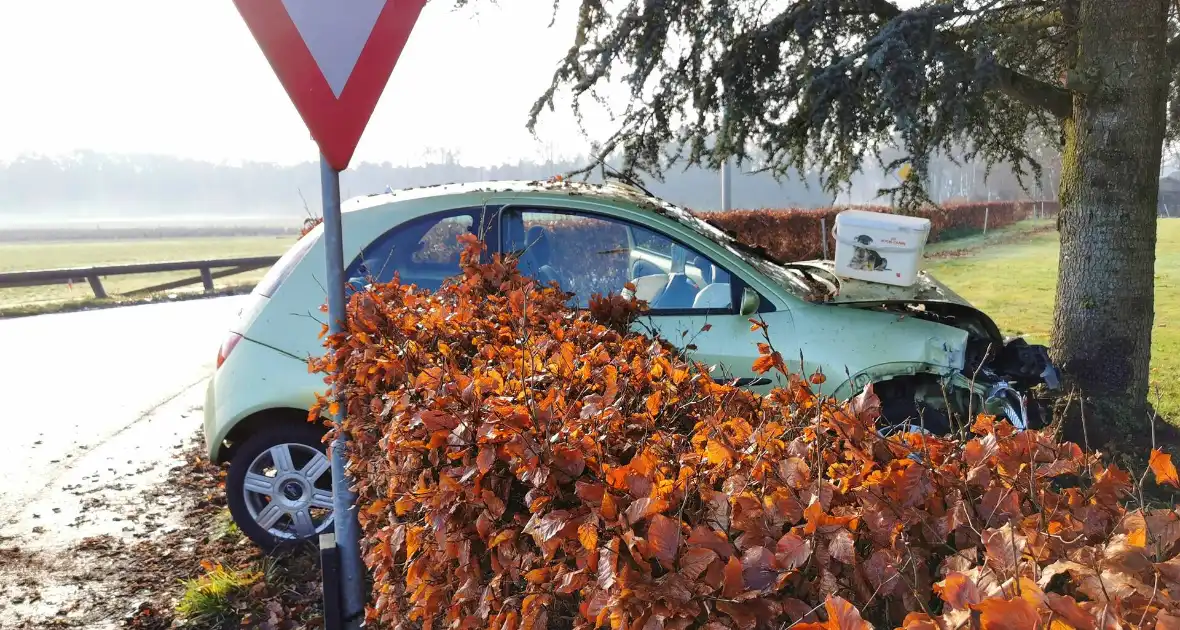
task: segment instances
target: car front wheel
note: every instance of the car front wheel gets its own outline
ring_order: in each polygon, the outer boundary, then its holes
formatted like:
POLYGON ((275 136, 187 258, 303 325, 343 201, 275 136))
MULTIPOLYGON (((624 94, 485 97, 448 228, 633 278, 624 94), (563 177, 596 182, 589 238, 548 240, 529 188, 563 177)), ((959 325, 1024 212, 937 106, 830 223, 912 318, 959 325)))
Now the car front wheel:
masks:
POLYGON ((236 451, 230 463, 226 484, 227 500, 232 517, 242 532, 259 546, 268 551, 280 547, 314 539, 332 528, 332 500, 330 463, 320 439, 322 434, 312 425, 288 425, 268 428, 246 439, 236 451))

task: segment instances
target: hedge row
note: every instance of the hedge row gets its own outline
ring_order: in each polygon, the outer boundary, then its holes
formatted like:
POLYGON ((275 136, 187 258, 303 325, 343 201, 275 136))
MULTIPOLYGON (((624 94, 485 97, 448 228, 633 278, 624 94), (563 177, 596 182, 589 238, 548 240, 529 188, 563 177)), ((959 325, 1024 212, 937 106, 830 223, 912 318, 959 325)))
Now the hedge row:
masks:
MULTIPOLYGON (((1138 488, 1132 476, 1046 431, 1017 432, 1007 423, 981 415, 967 436, 944 439, 913 433, 884 438, 874 429, 880 403, 870 388, 843 405, 822 396, 824 376, 788 374, 783 358, 766 342, 754 367, 782 384, 765 398, 712 380, 706 367, 686 363, 666 344, 630 331, 643 305, 620 297, 596 298, 588 310, 570 311, 556 288, 541 288, 502 260, 478 265, 479 243, 467 237, 462 276, 433 295, 393 282, 351 296, 347 332, 328 337, 329 353, 312 368, 340 370, 328 383, 347 399, 345 427, 353 439, 348 465, 357 482, 364 557, 374 579, 366 627, 522 630, 557 629, 863 629, 1177 628, 1180 621, 1180 510, 1128 508, 1125 503, 1138 488)), ((1169 458, 1156 451, 1151 467, 1160 482, 1180 484, 1169 458)), ((310 418, 339 403, 330 397, 321 399, 310 418)))
MULTIPOLYGON (((823 237, 827 237, 829 252, 834 251, 834 240, 831 234, 836 215, 846 207, 833 207, 822 209, 776 209, 736 210, 724 212, 696 212, 699 217, 730 233, 744 243, 760 247, 777 260, 784 262, 821 258, 824 252, 823 237)), ((924 208, 913 214, 932 220, 929 242, 937 242, 945 236, 957 236, 966 231, 983 230, 985 223, 989 229, 1007 226, 1042 212, 1047 216, 1055 216, 1059 207, 1056 202, 1002 202, 948 203, 939 208, 924 208)), ((588 226, 574 220, 549 225, 550 238, 567 259, 572 252, 588 249, 587 238, 597 241, 608 239, 615 246, 626 241, 623 236, 598 234, 602 224, 596 223, 588 226), (559 247, 563 242, 578 245, 573 248, 559 247)), ((454 254, 454 238, 461 230, 458 226, 448 224, 453 229, 429 233, 424 255, 433 262, 444 262, 454 254)), ((895 211, 886 206, 856 206, 856 208, 886 213, 895 211)), ((319 224, 318 220, 308 218, 303 227, 303 235, 319 224)), ((603 264, 588 254, 584 262, 588 264, 603 264)))
MULTIPOLYGON (((828 240, 829 252, 834 251, 835 242, 831 234, 836 215, 847 208, 835 207, 815 210, 787 209, 736 210, 725 212, 698 212, 698 216, 731 233, 739 240, 747 244, 761 247, 777 260, 784 262, 821 258, 824 252, 823 237, 828 240)), ((928 242, 937 242, 945 236, 956 236, 965 231, 983 230, 985 223, 989 229, 1004 227, 1033 216, 1034 210, 1039 214, 1042 210, 1041 202, 1014 202, 1013 201, 946 204, 939 208, 923 208, 914 214, 931 220, 931 231, 928 242)), ((857 206, 858 209, 887 213, 895 212, 892 208, 884 206, 857 206)), ((1060 206, 1055 202, 1044 202, 1045 216, 1054 216, 1060 206)))

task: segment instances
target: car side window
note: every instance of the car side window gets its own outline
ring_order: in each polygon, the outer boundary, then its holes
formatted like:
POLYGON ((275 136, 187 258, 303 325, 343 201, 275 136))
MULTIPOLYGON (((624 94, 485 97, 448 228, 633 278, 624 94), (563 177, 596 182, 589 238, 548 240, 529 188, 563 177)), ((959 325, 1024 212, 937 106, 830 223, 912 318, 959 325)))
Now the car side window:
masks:
POLYGON ((593 294, 620 294, 628 282, 634 284, 636 296, 648 302, 651 311, 730 311, 734 307, 731 274, 701 254, 656 231, 636 224, 605 216, 570 212, 508 210, 501 225, 504 252, 519 252, 521 272, 547 282, 557 282, 562 289, 574 293, 577 306, 586 307, 593 294))
POLYGON ((349 278, 362 281, 390 282, 396 272, 403 284, 411 284, 433 291, 438 290, 446 279, 460 273, 459 258, 463 248, 458 239, 464 233, 474 233, 476 218, 475 213, 464 210, 431 215, 409 221, 390 230, 373 241, 346 271, 349 278))
POLYGON ((420 239, 411 257, 411 263, 427 265, 455 265, 456 271, 462 247, 457 238, 463 234, 470 233, 475 221, 469 214, 444 218, 433 225, 420 239))

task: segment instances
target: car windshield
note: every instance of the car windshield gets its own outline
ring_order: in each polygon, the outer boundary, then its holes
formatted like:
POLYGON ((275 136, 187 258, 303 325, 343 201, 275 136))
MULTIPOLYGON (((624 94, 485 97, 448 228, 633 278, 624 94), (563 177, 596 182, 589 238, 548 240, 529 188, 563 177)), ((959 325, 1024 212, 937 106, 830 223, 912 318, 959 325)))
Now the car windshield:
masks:
POLYGON ((832 298, 838 290, 839 280, 828 271, 818 267, 791 263, 780 263, 771 258, 764 250, 741 242, 725 231, 679 207, 669 206, 669 214, 680 223, 727 249, 755 268, 768 278, 799 297, 809 301, 825 301, 832 298), (831 279, 823 278, 824 275, 831 276, 831 279))

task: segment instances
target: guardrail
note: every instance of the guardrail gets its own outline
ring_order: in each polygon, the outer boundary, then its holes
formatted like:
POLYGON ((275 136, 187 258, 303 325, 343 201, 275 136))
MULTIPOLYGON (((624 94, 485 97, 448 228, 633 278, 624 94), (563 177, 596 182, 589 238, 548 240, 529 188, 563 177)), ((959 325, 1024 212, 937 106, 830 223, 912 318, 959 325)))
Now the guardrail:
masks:
POLYGON ((111 265, 89 267, 5 272, 0 272, 0 289, 33 286, 42 286, 87 280, 96 298, 109 298, 101 280, 102 276, 144 274, 181 271, 197 271, 198 275, 136 290, 125 294, 131 296, 168 290, 198 283, 202 284, 205 292, 214 291, 213 280, 272 266, 279 259, 278 255, 238 258, 111 265))

